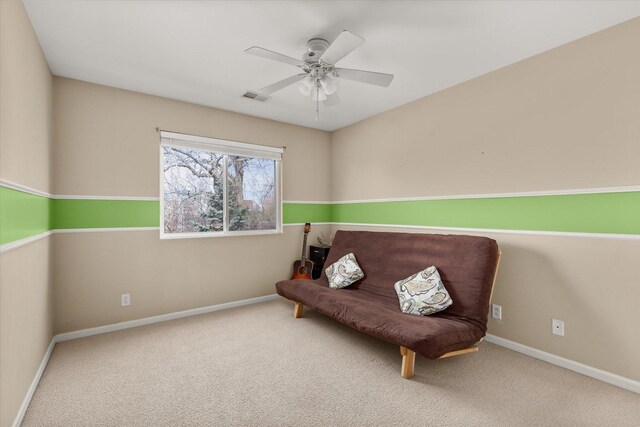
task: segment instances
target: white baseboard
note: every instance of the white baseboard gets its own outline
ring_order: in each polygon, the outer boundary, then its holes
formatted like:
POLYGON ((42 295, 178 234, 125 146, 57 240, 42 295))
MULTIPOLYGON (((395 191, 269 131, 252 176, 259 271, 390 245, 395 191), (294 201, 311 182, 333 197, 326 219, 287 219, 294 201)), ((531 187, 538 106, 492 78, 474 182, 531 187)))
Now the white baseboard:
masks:
POLYGON ((19 427, 21 424, 25 415, 34 393, 39 383, 48 362, 50 356, 52 352, 55 345, 55 340, 56 339, 52 338, 39 367, 33 380, 29 388, 21 406, 12 425, 14 427, 19 427))
POLYGON ((274 300, 280 298, 277 294, 272 294, 264 296, 214 305, 176 312, 123 322, 91 328, 60 334, 56 335, 54 338, 56 342, 61 342, 89 336, 111 332, 176 319, 193 316, 241 306, 259 303, 274 300))
POLYGON ((549 363, 616 386, 640 394, 640 381, 633 380, 616 374, 605 371, 568 359, 540 350, 490 334, 486 334, 484 341, 486 342, 501 346, 526 355, 549 363))

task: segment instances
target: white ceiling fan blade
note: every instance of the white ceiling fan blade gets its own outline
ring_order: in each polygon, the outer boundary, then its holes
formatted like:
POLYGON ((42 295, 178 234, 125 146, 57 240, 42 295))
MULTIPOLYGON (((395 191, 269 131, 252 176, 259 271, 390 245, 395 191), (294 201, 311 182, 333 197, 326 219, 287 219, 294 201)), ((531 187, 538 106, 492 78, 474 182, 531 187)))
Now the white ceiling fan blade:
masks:
POLYGON ((340 68, 335 68, 336 71, 339 78, 343 78, 349 80, 371 84, 384 87, 388 87, 395 76, 390 74, 359 70, 340 68))
POLYGON ((323 62, 331 64, 336 64, 338 61, 346 56, 365 42, 365 39, 345 30, 341 32, 331 45, 327 49, 320 58, 323 62))
POLYGON ((306 73, 302 73, 290 77, 265 87, 259 90, 258 93, 265 95, 270 95, 275 92, 293 84, 304 79, 307 75, 306 73))
POLYGON ((327 107, 331 107, 339 104, 340 100, 337 93, 333 93, 332 95, 328 95, 326 100, 323 101, 323 106, 327 107))
POLYGON ((285 63, 296 66, 304 66, 305 64, 303 61, 275 52, 260 47, 254 46, 244 51, 253 55, 272 60, 285 63))

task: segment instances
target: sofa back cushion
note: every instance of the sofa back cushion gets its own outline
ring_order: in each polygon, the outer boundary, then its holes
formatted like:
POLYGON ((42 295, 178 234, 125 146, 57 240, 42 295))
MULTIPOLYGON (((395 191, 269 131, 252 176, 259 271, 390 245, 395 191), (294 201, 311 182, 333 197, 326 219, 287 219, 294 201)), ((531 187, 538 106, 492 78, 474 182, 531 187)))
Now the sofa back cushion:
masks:
POLYGON ((365 275, 363 279, 345 290, 356 291, 366 291, 377 295, 383 305, 399 310, 398 299, 394 286, 396 282, 432 265, 436 267, 454 303, 441 314, 464 318, 478 323, 481 327, 486 328, 492 286, 498 253, 497 241, 488 238, 472 236, 356 231, 345 231, 341 230, 336 232, 328 258, 325 265, 329 265, 350 252, 354 253, 365 275))

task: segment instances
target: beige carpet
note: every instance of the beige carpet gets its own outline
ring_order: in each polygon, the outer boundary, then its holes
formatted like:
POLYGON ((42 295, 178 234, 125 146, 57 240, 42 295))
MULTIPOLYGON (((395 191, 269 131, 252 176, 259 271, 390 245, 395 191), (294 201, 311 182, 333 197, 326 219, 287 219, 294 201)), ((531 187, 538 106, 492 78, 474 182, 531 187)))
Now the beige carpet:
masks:
POLYGON ((585 425, 640 426, 640 396, 618 388, 490 344, 482 344, 479 353, 437 361, 416 357, 416 377, 406 381, 399 376, 401 359, 398 348, 356 332, 306 309, 302 319, 293 319, 291 302, 279 300, 272 302, 162 323, 57 344, 24 420, 23 426, 200 426, 223 425, 430 425, 501 426, 530 425, 536 426, 585 425))

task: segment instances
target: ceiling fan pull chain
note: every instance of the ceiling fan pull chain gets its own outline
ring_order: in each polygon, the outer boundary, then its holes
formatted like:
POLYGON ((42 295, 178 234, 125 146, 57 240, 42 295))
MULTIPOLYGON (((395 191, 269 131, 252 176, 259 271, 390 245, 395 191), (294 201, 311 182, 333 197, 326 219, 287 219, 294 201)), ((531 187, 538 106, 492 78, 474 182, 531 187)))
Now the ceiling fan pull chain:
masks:
POLYGON ((316 120, 319 120, 319 91, 320 89, 316 81, 316 120))

